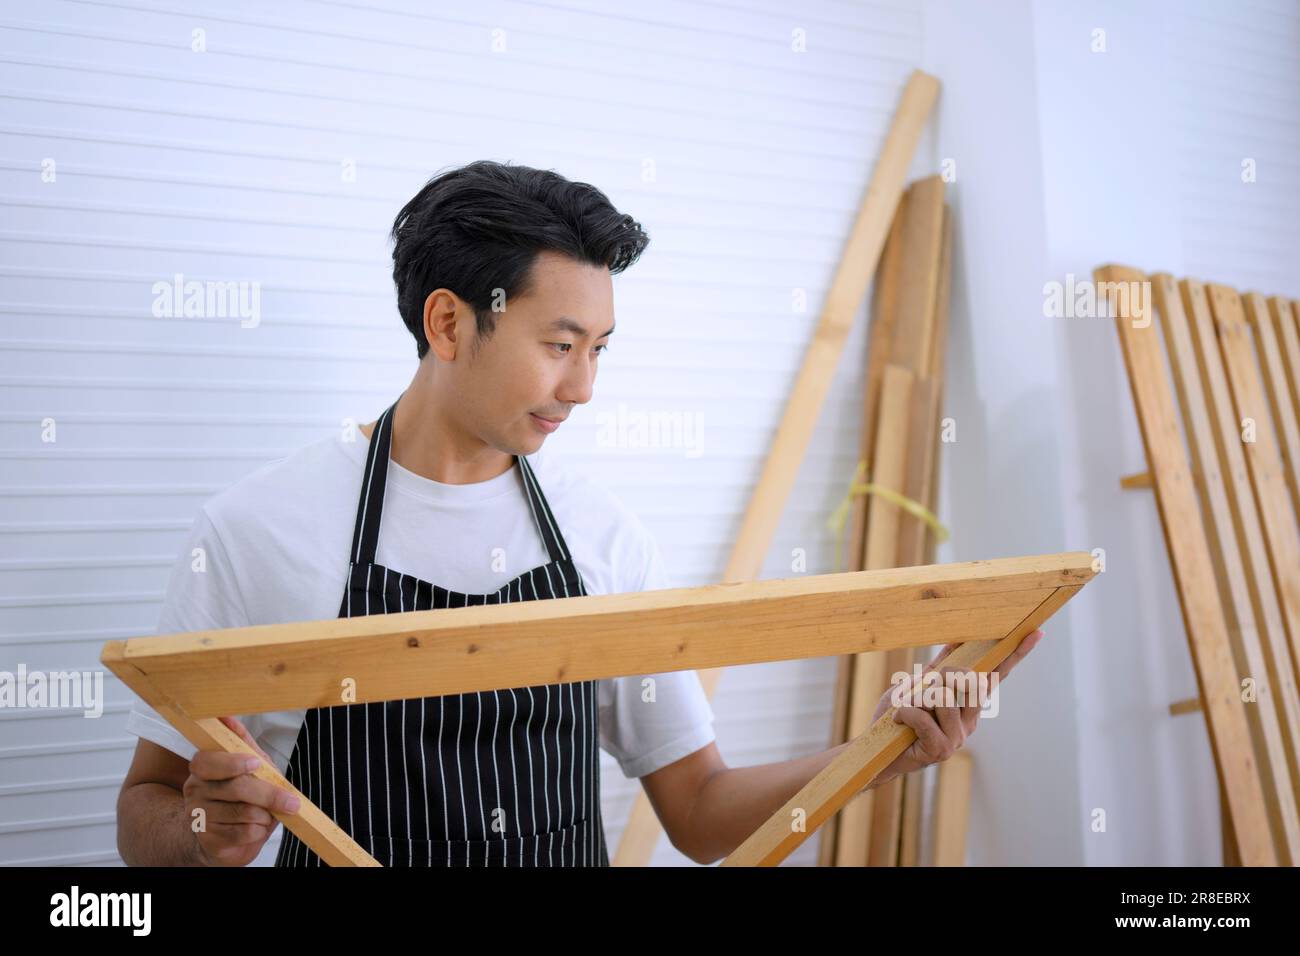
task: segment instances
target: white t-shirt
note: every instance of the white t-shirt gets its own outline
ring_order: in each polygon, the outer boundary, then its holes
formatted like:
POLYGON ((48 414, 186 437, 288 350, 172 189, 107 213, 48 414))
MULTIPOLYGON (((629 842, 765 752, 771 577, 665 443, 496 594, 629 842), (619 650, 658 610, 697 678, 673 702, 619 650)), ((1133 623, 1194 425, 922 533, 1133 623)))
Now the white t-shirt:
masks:
MULTIPOLYGON (((316 441, 251 473, 203 504, 171 573, 157 630, 158 634, 338 618, 369 439, 355 429, 353 442, 337 435, 316 441), (194 570, 196 548, 203 548, 203 570, 194 570)), ((484 482, 456 485, 433 482, 391 461, 375 562, 455 591, 482 594, 549 560, 528 506, 518 467, 484 482)), ((570 471, 543 450, 528 457, 590 595, 668 588, 663 559, 653 538, 635 514, 593 481, 570 471)), ((697 751, 715 739, 712 711, 695 670, 604 679, 598 682, 599 742, 629 778, 643 776, 697 751), (643 677, 654 677, 654 695, 644 693, 643 677)), ((239 716, 259 744, 285 773, 306 710, 239 716)), ((190 760, 197 749, 138 698, 127 720, 127 729, 190 760)))

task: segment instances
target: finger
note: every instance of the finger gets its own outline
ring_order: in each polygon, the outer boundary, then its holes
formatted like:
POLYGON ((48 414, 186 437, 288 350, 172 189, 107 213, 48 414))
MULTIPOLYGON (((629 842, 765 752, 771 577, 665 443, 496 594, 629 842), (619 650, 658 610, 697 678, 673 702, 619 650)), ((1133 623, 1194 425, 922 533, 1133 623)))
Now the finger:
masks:
POLYGON ((990 676, 987 672, 977 672, 977 688, 975 698, 960 708, 962 722, 968 738, 973 732, 986 702, 989 698, 990 676))
POLYGON ((945 738, 945 744, 940 750, 940 754, 949 754, 961 748, 965 742, 965 729, 961 716, 961 708, 954 706, 939 706, 935 709, 935 719, 945 738))
POLYGON ((938 759, 946 744, 946 738, 935 721, 934 717, 921 708, 909 707, 899 709, 894 718, 896 722, 904 724, 915 731, 917 739, 912 748, 917 759, 925 763, 931 763, 938 759))
POLYGON ((1013 653, 994 669, 1000 679, 1008 675, 1020 661, 1024 659, 1042 639, 1044 635, 1043 630, 1036 630, 1024 638, 1013 653))
POLYGON ((230 753, 223 751, 214 751, 204 750, 196 753, 190 764, 190 773, 205 781, 223 781, 254 772, 263 764, 262 758, 243 753, 230 753))
POLYGON ((245 803, 264 808, 271 812, 295 813, 302 803, 294 794, 275 785, 244 773, 238 777, 225 780, 208 781, 199 791, 206 800, 236 803, 245 803))
POLYGON ((207 812, 207 819, 210 824, 234 825, 239 824, 256 824, 270 827, 275 825, 275 819, 266 808, 247 803, 224 801, 212 801, 204 804, 204 808, 207 812))

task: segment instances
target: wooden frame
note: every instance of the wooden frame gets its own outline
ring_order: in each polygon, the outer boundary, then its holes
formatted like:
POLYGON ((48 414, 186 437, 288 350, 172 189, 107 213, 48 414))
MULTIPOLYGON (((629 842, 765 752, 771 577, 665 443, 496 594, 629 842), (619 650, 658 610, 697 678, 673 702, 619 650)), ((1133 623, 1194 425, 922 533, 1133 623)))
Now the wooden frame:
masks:
MULTIPOLYGON (((1093 575, 1089 553, 1071 553, 870 572, 854 572, 757 582, 445 609, 145 637, 106 643, 100 660, 198 748, 253 753, 218 717, 306 707, 324 707, 848 653, 932 644, 938 632, 950 641, 967 642, 954 653, 954 666, 993 667, 1027 632, 1093 575)), ((816 794, 818 815, 829 815, 844 788, 861 779, 862 786, 907 745, 908 728, 893 724, 881 731, 879 724, 816 778, 839 789, 816 794)), ((301 798, 300 812, 275 816, 331 865, 378 865, 366 852, 272 767, 263 765, 255 775, 301 798)), ((775 860, 780 848, 764 848, 763 861, 775 860)))
MULTIPOLYGON (((1246 865, 1290 864, 1296 860, 1295 793, 1283 743, 1292 723, 1276 671, 1287 666, 1283 636, 1273 626, 1277 618, 1258 594, 1275 586, 1260 562, 1260 529, 1252 509, 1258 503, 1271 558, 1292 553, 1295 515, 1283 515, 1289 496, 1275 465, 1277 456, 1239 298, 1233 290, 1183 281, 1181 303, 1168 276, 1148 277, 1138 269, 1110 264, 1094 270, 1099 299, 1110 300, 1132 392, 1227 813, 1225 831, 1232 830, 1241 862, 1246 865), (1190 457, 1183 441, 1158 329, 1163 327, 1184 413, 1190 457), (1246 675, 1265 686, 1258 700, 1270 713, 1249 715, 1240 684, 1246 675), (1228 548, 1241 540, 1252 583, 1247 585, 1234 557, 1212 556, 1212 545, 1228 548), (1259 443, 1243 440, 1240 420, 1260 415, 1259 443), (1163 317, 1159 326, 1153 321, 1151 297, 1142 291, 1152 288, 1163 317), (1253 626, 1258 619, 1271 629, 1263 645, 1253 626), (1288 521, 1290 526, 1269 535, 1271 520, 1288 521), (1246 482, 1242 460, 1249 463, 1254 496, 1246 482), (1270 657, 1274 673, 1254 669, 1270 657)), ((1300 567, 1273 568, 1280 595, 1286 598, 1300 567)))

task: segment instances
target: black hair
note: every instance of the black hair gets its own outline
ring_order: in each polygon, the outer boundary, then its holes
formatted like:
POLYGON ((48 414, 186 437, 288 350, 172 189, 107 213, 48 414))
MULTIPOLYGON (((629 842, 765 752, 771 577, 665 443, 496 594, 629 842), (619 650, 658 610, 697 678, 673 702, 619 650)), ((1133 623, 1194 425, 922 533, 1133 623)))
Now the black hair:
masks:
POLYGON ((422 360, 429 348, 423 329, 425 300, 437 288, 447 288, 469 303, 475 312, 478 337, 485 340, 492 335, 498 315, 492 311, 494 290, 502 289, 507 299, 528 293, 532 265, 540 251, 553 250, 617 274, 637 261, 650 239, 633 217, 619 212, 602 191, 585 182, 573 182, 552 171, 482 160, 435 175, 401 210, 392 225, 394 278, 400 315, 417 342, 417 355, 422 360))

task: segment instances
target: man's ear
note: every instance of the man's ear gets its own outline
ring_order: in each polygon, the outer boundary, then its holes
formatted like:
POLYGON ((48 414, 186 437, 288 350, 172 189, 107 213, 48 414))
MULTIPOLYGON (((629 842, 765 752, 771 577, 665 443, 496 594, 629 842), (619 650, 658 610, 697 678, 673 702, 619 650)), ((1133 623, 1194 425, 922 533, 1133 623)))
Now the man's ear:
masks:
POLYGON ((424 333, 429 346, 429 351, 445 362, 453 362, 461 344, 468 336, 472 336, 474 319, 472 307, 449 290, 440 287, 429 294, 424 303, 424 333))

